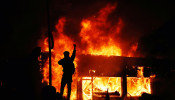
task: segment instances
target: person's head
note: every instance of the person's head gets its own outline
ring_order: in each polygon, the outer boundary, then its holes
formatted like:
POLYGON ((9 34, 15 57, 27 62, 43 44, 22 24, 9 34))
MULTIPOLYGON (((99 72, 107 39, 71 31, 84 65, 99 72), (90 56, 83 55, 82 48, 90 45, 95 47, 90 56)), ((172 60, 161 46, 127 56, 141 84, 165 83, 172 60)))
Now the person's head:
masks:
POLYGON ((64 53, 64 58, 68 58, 69 57, 69 53, 70 52, 66 51, 64 53))

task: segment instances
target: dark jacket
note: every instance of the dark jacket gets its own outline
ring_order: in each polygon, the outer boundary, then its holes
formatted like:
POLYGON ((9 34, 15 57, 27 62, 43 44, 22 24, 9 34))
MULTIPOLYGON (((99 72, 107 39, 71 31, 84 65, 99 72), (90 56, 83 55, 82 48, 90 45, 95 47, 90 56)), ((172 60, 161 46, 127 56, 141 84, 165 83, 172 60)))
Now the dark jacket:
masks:
POLYGON ((64 58, 58 61, 58 64, 61 65, 62 65, 64 74, 72 74, 70 75, 74 74, 75 70, 75 66, 73 62, 75 58, 76 50, 73 50, 72 56, 67 58, 64 58))

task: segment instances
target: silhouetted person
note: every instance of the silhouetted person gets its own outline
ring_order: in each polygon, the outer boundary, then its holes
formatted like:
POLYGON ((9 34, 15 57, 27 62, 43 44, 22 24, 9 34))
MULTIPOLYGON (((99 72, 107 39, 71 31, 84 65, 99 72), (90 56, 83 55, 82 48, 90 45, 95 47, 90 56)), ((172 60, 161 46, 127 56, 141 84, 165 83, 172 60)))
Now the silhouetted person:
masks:
POLYGON ((62 98, 59 92, 57 92, 56 95, 56 100, 61 100, 62 98))
POLYGON ((59 100, 61 99, 57 99, 57 97, 56 88, 52 86, 48 86, 50 85, 46 86, 45 86, 42 91, 42 100, 59 100))
POLYGON ((63 72, 61 84, 61 88, 60 92, 61 96, 63 96, 64 88, 67 83, 68 89, 68 95, 67 96, 68 100, 70 99, 71 90, 72 76, 73 75, 75 71, 75 67, 73 62, 75 58, 76 50, 76 46, 74 43, 74 49, 71 57, 69 57, 69 52, 67 51, 64 52, 64 58, 59 61, 58 62, 59 65, 62 65, 63 69, 63 72))
POLYGON ((42 85, 41 80, 42 82, 42 76, 40 72, 40 61, 37 59, 40 57, 41 53, 41 47, 37 47, 32 50, 32 55, 31 53, 28 63, 27 67, 28 66, 29 66, 28 71, 29 75, 29 79, 28 80, 30 81, 30 85, 29 83, 30 87, 28 88, 32 89, 31 92, 31 93, 34 97, 36 100, 39 100, 41 97, 41 91, 42 85))

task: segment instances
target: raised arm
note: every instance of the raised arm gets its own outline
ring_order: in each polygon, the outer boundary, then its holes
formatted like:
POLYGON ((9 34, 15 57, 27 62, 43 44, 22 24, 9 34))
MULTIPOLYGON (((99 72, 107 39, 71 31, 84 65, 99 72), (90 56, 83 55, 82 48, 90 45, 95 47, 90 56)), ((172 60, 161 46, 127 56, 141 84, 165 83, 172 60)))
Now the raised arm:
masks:
POLYGON ((76 44, 74 44, 74 48, 71 58, 73 61, 75 59, 76 51, 76 44))

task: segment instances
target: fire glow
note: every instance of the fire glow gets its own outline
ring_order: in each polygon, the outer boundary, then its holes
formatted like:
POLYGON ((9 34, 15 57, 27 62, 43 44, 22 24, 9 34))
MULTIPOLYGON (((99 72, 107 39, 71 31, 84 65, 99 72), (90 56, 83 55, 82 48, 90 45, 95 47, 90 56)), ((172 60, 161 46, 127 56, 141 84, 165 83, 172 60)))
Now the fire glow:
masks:
MULTIPOLYGON (((109 15, 116 9, 117 5, 118 4, 108 4, 103 8, 94 16, 82 19, 80 33, 78 34, 81 39, 81 43, 77 43, 77 41, 72 37, 65 34, 64 29, 66 21, 66 17, 63 17, 58 20, 58 23, 59 24, 55 25, 56 31, 52 32, 52 33, 54 37, 54 48, 52 51, 52 85, 56 88, 57 92, 60 92, 61 78, 63 73, 62 70, 62 66, 58 65, 58 61, 62 58, 63 58, 63 53, 64 51, 68 51, 72 53, 74 43, 77 44, 77 55, 80 54, 102 55, 107 56, 124 56, 131 57, 135 56, 133 55, 137 48, 137 43, 136 43, 130 47, 130 49, 127 53, 123 54, 122 51, 121 44, 117 41, 120 39, 119 34, 121 34, 121 31, 124 26, 124 24, 121 18, 119 16, 117 23, 113 24, 111 24, 111 22, 107 20, 109 15), (82 45, 87 46, 83 48, 79 46, 82 45)), ((94 92, 97 92, 97 90, 104 91, 108 88, 109 88, 109 92, 114 92, 117 90, 121 95, 121 78, 117 78, 111 77, 112 78, 97 77, 94 81, 94 92)), ((128 84, 128 91, 131 96, 140 96, 142 91, 149 93, 151 93, 150 88, 150 80, 142 77, 142 81, 139 79, 127 78, 128 84), (147 87, 143 89, 140 88, 135 91, 135 88, 131 88, 134 86, 134 87, 138 87, 142 85, 143 83, 147 85, 147 87), (138 94, 134 93, 137 92, 138 94)), ((90 84, 89 86, 86 84, 92 82, 89 80, 85 80, 87 81, 82 81, 83 94, 83 98, 86 99, 92 98, 91 97, 90 93, 92 92, 92 88, 90 84), (86 88, 91 88, 91 91, 87 91, 88 89, 86 88)), ((76 94, 77 89, 78 73, 77 68, 74 75, 73 74, 73 79, 71 95, 71 100, 73 100, 77 98, 77 92, 76 94)), ((49 60, 47 59, 42 70, 43 70, 43 80, 41 81, 49 83, 49 60)), ((48 52, 48 48, 47 37, 42 48, 44 52, 48 52)), ((78 56, 76 56, 76 58, 74 62, 75 64, 75 68, 79 67, 77 66, 78 56)), ((68 88, 65 88, 64 95, 64 96, 68 95, 66 93, 67 89, 68 88)))
MULTIPOLYGON (((121 84, 121 77, 93 77, 93 79, 92 81, 92 77, 83 77, 82 80, 82 86, 83 96, 83 100, 91 100, 93 95, 94 96, 105 97, 105 95, 102 96, 102 95, 95 94, 95 92, 100 93, 107 93, 107 88, 109 93, 113 92, 112 93, 114 94, 113 97, 119 96, 118 97, 122 95, 121 84), (118 93, 119 95, 116 94, 118 93), (93 94, 92 92, 93 90, 93 94)), ((151 93, 150 84, 150 78, 147 78, 143 77, 143 68, 145 67, 138 67, 137 77, 127 77, 127 95, 128 97, 133 96, 142 96, 140 95, 144 92, 147 93, 151 93)))
POLYGON ((118 91, 120 95, 121 93, 121 78, 119 77, 93 77, 93 83, 92 81, 92 77, 83 77, 82 80, 82 86, 83 96, 83 100, 88 100, 92 99, 92 88, 93 88, 93 92, 95 95, 95 92, 97 97, 98 96, 100 96, 101 98, 101 96, 97 94, 97 93, 104 92, 106 93, 108 88, 108 92, 113 92, 114 94, 117 90, 118 91), (93 87, 92 86, 93 84, 93 87))

